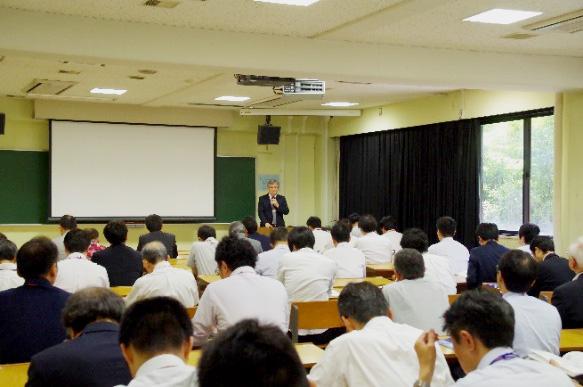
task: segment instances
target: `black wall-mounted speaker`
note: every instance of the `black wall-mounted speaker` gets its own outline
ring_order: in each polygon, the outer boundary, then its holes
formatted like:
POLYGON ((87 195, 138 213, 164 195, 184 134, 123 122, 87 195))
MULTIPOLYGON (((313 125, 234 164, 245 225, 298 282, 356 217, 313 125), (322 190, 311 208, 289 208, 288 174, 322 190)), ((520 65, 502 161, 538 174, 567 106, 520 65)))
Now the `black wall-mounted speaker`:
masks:
POLYGON ((267 125, 258 125, 257 144, 260 145, 266 145, 275 144, 275 145, 279 144, 280 139, 281 127, 277 126, 267 125))

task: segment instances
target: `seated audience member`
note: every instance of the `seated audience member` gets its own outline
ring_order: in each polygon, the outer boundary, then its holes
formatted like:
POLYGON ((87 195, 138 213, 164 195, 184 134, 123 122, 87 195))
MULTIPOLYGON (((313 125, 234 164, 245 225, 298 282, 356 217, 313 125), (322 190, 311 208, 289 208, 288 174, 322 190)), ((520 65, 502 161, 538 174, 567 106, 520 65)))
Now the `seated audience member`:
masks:
POLYGON ((538 267, 536 279, 528 294, 538 298, 541 291, 553 291, 560 285, 570 282, 576 274, 569 267, 568 260, 557 255, 554 251, 554 243, 552 238, 544 236, 536 236, 530 243, 531 254, 538 263, 538 267))
POLYGON ((556 308, 548 303, 525 294, 536 277, 536 262, 529 254, 520 250, 511 250, 502 256, 498 265, 498 284, 505 300, 513 307, 515 319, 515 329, 513 347, 516 353, 521 357, 525 357, 534 350, 541 350, 559 355, 559 343, 561 328, 561 318, 556 308))
POLYGON ((256 272, 260 275, 276 279, 280 261, 282 257, 290 252, 288 245, 288 230, 284 227, 273 228, 270 234, 270 241, 272 248, 271 250, 263 252, 259 254, 255 268, 256 272))
POLYGON ((253 217, 247 217, 241 220, 245 228, 248 238, 253 239, 261 243, 262 250, 267 251, 271 249, 270 241, 269 237, 258 233, 258 225, 256 221, 253 217))
POLYGON ((490 223, 480 223, 476 230, 476 235, 480 246, 476 247, 471 250, 468 264, 467 281, 467 285, 468 289, 472 289, 480 287, 482 283, 487 282, 491 283, 496 282, 497 265, 500 258, 503 254, 510 250, 498 243, 498 228, 496 224, 490 223))
POLYGON ((230 223, 229 230, 229 236, 234 237, 248 241, 254 249, 257 255, 263 251, 263 250, 259 241, 252 239, 248 237, 247 232, 242 222, 237 221, 230 223))
POLYGON ((57 273, 57 266, 58 250, 54 243, 46 237, 37 237, 25 243, 17 253, 17 273, 26 281, 22 286, 0 292, 0 364, 29 362, 31 357, 42 350, 62 342, 66 337, 66 333, 61 323, 61 313, 70 294, 53 286, 57 273))
POLYGON ((425 267, 423 256, 417 250, 406 248, 396 253, 394 260, 396 282, 383 288, 383 294, 391 308, 394 322, 406 324, 422 330, 432 329, 441 333, 443 324, 442 314, 449 308, 448 296, 442 287, 436 282, 424 279, 425 267))
POLYGON ((575 274, 573 280, 558 287, 554 290, 551 302, 557 309, 561 317, 563 329, 579 328, 583 328, 583 296, 583 278, 581 274, 583 271, 583 237, 578 239, 575 243, 570 246, 569 251, 569 266, 575 274))
POLYGON ((315 241, 313 249, 318 253, 323 254, 327 250, 333 248, 333 243, 332 238, 330 232, 326 231, 321 228, 322 227, 320 218, 313 216, 308 218, 306 223, 307 227, 311 230, 314 236, 315 241))
POLYGON ((73 293, 81 289, 89 287, 109 287, 109 280, 107 272, 105 268, 89 260, 86 255, 87 249, 91 243, 87 233, 79 229, 68 231, 64 239, 65 250, 68 255, 66 258, 58 262, 58 274, 54 286, 62 289, 68 292, 73 293))
POLYGON ((86 288, 72 295, 67 302, 63 311, 63 321, 71 340, 62 343, 49 348, 33 356, 28 373, 27 387, 56 386, 64 387, 85 386, 112 386, 120 384, 127 384, 131 379, 128 367, 122 355, 118 341, 119 331, 119 324, 124 308, 124 301, 107 288, 86 288))
POLYGON ((468 250, 464 245, 453 239, 456 233, 457 223, 453 218, 446 216, 438 218, 436 225, 439 242, 430 246, 428 250, 429 253, 446 257, 449 261, 453 271, 456 276, 465 279, 467 272, 469 256, 470 255, 468 250))
POLYGON ((66 255, 64 244, 64 237, 69 231, 77 228, 77 223, 76 218, 70 215, 65 215, 60 218, 59 225, 59 230, 60 236, 53 239, 52 242, 57 246, 58 252, 58 259, 60 260, 65 258, 67 254, 66 255))
POLYGON ((288 329, 289 312, 288 297, 282 284, 276 280, 258 275, 255 271, 256 253, 247 240, 234 237, 224 237, 217 247, 216 255, 220 276, 224 279, 212 283, 207 286, 202 296, 196 313, 192 321, 194 329, 194 339, 195 345, 201 345, 206 342, 211 335, 218 331, 222 331, 242 320, 248 318, 255 318, 263 323, 276 325, 285 333, 288 329))
POLYGON ((252 387, 308 387, 308 382, 305 370, 295 349, 288 337, 276 326, 268 325, 260 325, 257 320, 243 320, 222 333, 205 347, 198 368, 199 387, 221 387, 225 386, 252 387))
MULTIPOLYGON (((456 381, 455 386, 464 387, 488 387, 492 386, 503 387, 572 387, 573 385, 569 377, 556 367, 532 360, 521 359, 512 349, 514 334, 514 315, 511 305, 489 290, 478 290, 464 292, 445 314, 445 328, 451 336, 455 353, 466 376, 456 381)), ((431 331, 423 333, 415 344, 419 365, 418 386, 429 385, 433 374, 436 352, 441 356, 441 351, 436 350, 437 335, 431 331)))
POLYGON ((148 243, 155 241, 163 243, 167 250, 170 257, 175 259, 178 255, 178 252, 175 235, 174 234, 161 231, 163 226, 163 220, 159 215, 153 214, 145 217, 145 225, 149 233, 140 236, 137 248, 137 251, 141 251, 143 247, 148 243))
POLYGON ((457 284, 451 267, 447 258, 442 256, 432 254, 427 252, 429 242, 427 234, 423 231, 417 228, 405 229, 401 243, 403 249, 408 248, 414 249, 421 253, 424 259, 425 273, 424 277, 428 280, 439 284, 448 295, 457 293, 457 284))
POLYGON ((94 262, 106 268, 110 282, 110 286, 132 286, 137 279, 142 275, 143 268, 140 253, 125 245, 127 238, 128 229, 123 221, 111 221, 105 226, 103 234, 111 245, 103 251, 95 252, 93 259, 94 262))
POLYGON ((11 240, 0 238, 0 291, 15 288, 20 286, 24 283, 24 279, 17 274, 16 256, 17 252, 17 247, 11 240))
POLYGON ((361 231, 359 227, 359 223, 360 215, 357 213, 353 213, 348 216, 348 219, 351 225, 351 237, 354 238, 360 238, 362 235, 361 231))
POLYGON ((187 266, 191 267, 194 276, 197 277, 200 275, 215 275, 218 269, 215 259, 215 253, 218 242, 216 238, 216 230, 212 227, 207 225, 203 225, 198 228, 197 235, 198 241, 193 243, 187 262, 187 266))
POLYGON ((324 252, 325 256, 335 261, 338 266, 337 278, 362 278, 366 276, 366 260, 364 254, 359 250, 349 245, 350 237, 350 229, 344 222, 337 222, 332 228, 331 233, 333 241, 335 247, 324 252))
POLYGON ((397 223, 395 219, 391 216, 383 216, 379 222, 380 230, 381 228, 382 235, 390 240, 392 245, 397 251, 401 249, 400 242, 403 234, 397 231, 397 223))
POLYGON ((191 308, 198 304, 199 295, 196 282, 192 274, 185 270, 172 267, 168 260, 168 254, 164 245, 160 242, 155 241, 147 244, 142 248, 142 257, 144 269, 147 274, 137 279, 126 299, 127 306, 142 299, 158 296, 163 296, 172 297, 180 301, 185 308, 191 308))
POLYGON ((99 239, 99 233, 96 229, 92 228, 86 228, 88 229, 84 229, 84 230, 91 241, 88 249, 87 250, 87 257, 91 259, 93 255, 95 252, 104 250, 105 248, 104 246, 100 244, 99 239))
POLYGON ((540 228, 534 224, 528 223, 522 225, 519 229, 518 234, 521 247, 517 248, 529 254, 532 254, 530 247, 530 243, 531 243, 534 237, 538 236, 540 232, 540 228))
POLYGON ((167 297, 154 297, 137 302, 128 308, 121 321, 119 339, 123 355, 128 365, 130 372, 134 379, 129 383, 128 387, 163 386, 168 387, 197 387, 196 369, 186 364, 192 347, 192 325, 185 308, 177 300, 167 297))
POLYGON ((390 240, 380 235, 376 232, 377 228, 377 223, 375 219, 372 215, 362 215, 359 220, 359 225, 362 235, 354 244, 354 247, 363 252, 365 256, 367 264, 375 264, 392 263, 392 258, 398 247, 392 244, 390 240))
POLYGON ((7 239, 6 235, 0 232, 0 240, 4 240, 7 239))
MULTIPOLYGON (((341 292, 338 301, 339 313, 348 333, 341 336, 330 342, 322 358, 312 369, 308 378, 318 386, 356 386, 360 387, 375 386, 412 387, 417 378, 418 370, 415 360, 416 356, 413 346, 422 331, 407 325, 392 322, 388 305, 380 290, 369 282, 348 284, 341 292)), ((446 386, 453 383, 444 355, 440 351, 434 360, 437 369, 430 381, 432 386, 446 386)))

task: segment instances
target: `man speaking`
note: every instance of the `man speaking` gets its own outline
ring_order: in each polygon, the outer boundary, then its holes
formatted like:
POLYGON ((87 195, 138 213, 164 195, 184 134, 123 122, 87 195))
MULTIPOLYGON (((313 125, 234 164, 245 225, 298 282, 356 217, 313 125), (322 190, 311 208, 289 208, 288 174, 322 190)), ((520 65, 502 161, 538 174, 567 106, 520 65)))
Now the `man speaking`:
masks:
POLYGON ((258 213, 260 220, 260 226, 269 228, 280 227, 285 227, 285 222, 282 216, 288 214, 289 210, 285 196, 278 195, 279 183, 276 179, 267 181, 268 193, 259 197, 258 206, 258 213))

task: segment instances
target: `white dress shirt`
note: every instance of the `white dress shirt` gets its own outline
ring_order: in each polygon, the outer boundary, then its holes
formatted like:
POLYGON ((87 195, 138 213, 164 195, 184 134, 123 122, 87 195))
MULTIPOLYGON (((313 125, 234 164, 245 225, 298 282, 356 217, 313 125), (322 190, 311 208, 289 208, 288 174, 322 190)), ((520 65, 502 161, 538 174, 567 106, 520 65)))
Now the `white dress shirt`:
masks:
POLYGON ((425 268, 425 278, 432 281, 438 282, 449 296, 457 293, 457 283, 450 265, 448 259, 442 256, 427 253, 423 253, 425 268))
POLYGON ((263 324, 271 324, 277 326, 284 332, 288 331, 290 308, 286 291, 282 284, 276 280, 258 275, 252 267, 244 266, 236 269, 228 277, 209 284, 202 296, 196 313, 193 319, 194 337, 195 345, 202 345, 210 336, 218 331, 222 331, 244 319, 252 318, 257 319, 263 324))
MULTIPOLYGON (((196 368, 185 364, 183 360, 177 356, 169 354, 162 354, 154 357, 143 363, 138 370, 133 380, 126 387, 151 387, 155 386, 164 387, 194 387, 198 386, 198 381, 196 368)), ((119 385, 115 387, 123 387, 125 386, 119 385)))
POLYGON ((339 278, 364 278, 366 275, 366 260, 364 254, 359 250, 349 245, 349 242, 341 242, 335 247, 326 251, 324 255, 337 263, 338 269, 336 277, 339 278))
POLYGON ((517 248, 520 250, 526 252, 532 256, 532 253, 530 249, 530 244, 526 244, 528 245, 523 245, 517 248))
MULTIPOLYGON (((361 330, 354 330, 335 339, 329 343, 320 362, 313 367, 308 377, 312 381, 318 386, 327 387, 341 387, 345 386, 366 387, 388 386, 395 387, 411 387, 418 378, 419 368, 416 354, 414 350, 414 343, 421 334, 421 330, 402 324, 395 323, 385 316, 373 317, 361 330)), ((454 384, 443 353, 437 348, 436 368, 431 383, 432 387, 446 386, 454 384)))
POLYGON ((537 298, 524 294, 508 292, 502 296, 513 308, 515 316, 515 332, 513 345, 514 349, 521 357, 525 357, 533 350, 540 350, 553 353, 559 356, 559 343, 562 326, 560 315, 555 307, 537 298))
POLYGON ((58 274, 54 286, 62 289, 68 292, 73 293, 79 290, 89 287, 109 287, 110 283, 106 269, 102 266, 90 261, 84 254, 76 252, 69 255, 64 259, 58 262, 58 274))
POLYGON ((362 237, 362 233, 361 229, 357 226, 359 225, 357 223, 356 225, 352 227, 350 235, 354 238, 358 238, 362 237))
POLYGON ((330 232, 321 229, 321 228, 317 228, 312 230, 315 239, 315 243, 313 249, 317 252, 321 254, 330 249, 334 247, 332 238, 330 232))
POLYGON ((186 270, 172 267, 170 263, 166 261, 161 261, 156 264, 152 272, 137 279, 133 286, 131 291, 126 298, 127 305, 143 299, 159 296, 167 296, 177 299, 186 308, 191 308, 198 304, 199 297, 197 284, 192 273, 186 270))
POLYGON ((58 254, 58 260, 62 260, 66 258, 67 256, 65 249, 64 242, 65 235, 69 232, 68 231, 63 234, 57 237, 52 239, 52 242, 57 246, 58 254))
POLYGON ((493 349, 484 356, 479 363, 477 368, 456 382, 454 386, 465 387, 565 387, 573 387, 573 384, 569 377, 558 368, 536 361, 523 359, 519 357, 507 360, 500 359, 496 361, 502 355, 512 352, 512 348, 499 347, 493 349))
POLYGON ((17 267, 15 263, 11 262, 4 262, 0 264, 0 291, 15 288, 20 286, 24 284, 24 279, 17 274, 17 267))
POLYGON ((454 273, 455 274, 461 277, 466 277, 470 253, 468 249, 462 244, 450 237, 445 237, 439 242, 430 246, 428 252, 432 254, 442 256, 447 258, 454 273))
POLYGON ((277 273, 281 258, 290 252, 289 248, 286 241, 286 243, 278 243, 273 249, 263 252, 258 255, 258 259, 255 268, 256 272, 260 275, 272 278, 277 280, 277 273))
POLYGON ((390 308, 393 313, 393 321, 397 323, 407 324, 423 331, 433 329, 443 335, 443 314, 449 307, 448 296, 443 289, 438 283, 422 278, 412 280, 402 280, 386 286, 383 289, 383 294, 387 300, 390 308))
POLYGON ((366 264, 375 264, 392 263, 394 253, 397 249, 388 238, 382 236, 375 232, 370 232, 361 237, 355 242, 354 247, 363 252, 366 258, 366 264))
POLYGON ((197 241, 193 243, 187 262, 187 265, 192 268, 196 266, 198 275, 213 275, 217 273, 217 264, 215 260, 215 253, 218 242, 214 237, 210 237, 203 241, 197 241))
POLYGON ((388 230, 388 231, 381 235, 389 239, 393 247, 395 248, 396 252, 400 250, 401 250, 401 245, 400 245, 402 237, 402 233, 399 232, 395 230, 388 230))

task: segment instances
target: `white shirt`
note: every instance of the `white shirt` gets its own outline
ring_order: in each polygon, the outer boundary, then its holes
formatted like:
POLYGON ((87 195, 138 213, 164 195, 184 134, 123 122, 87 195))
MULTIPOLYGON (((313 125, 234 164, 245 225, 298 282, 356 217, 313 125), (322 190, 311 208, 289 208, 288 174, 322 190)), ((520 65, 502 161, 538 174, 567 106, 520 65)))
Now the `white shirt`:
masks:
POLYGON ((217 273, 217 264, 215 260, 215 253, 218 242, 214 237, 210 237, 203 241, 197 241, 193 243, 187 262, 187 265, 192 268, 196 265, 198 275, 213 275, 217 273))
POLYGON ((79 290, 89 287, 109 287, 110 283, 106 269, 102 266, 90 261, 84 254, 76 252, 69 255, 64 259, 58 262, 58 274, 54 286, 62 289, 68 292, 73 293, 79 290))
POLYGON ((325 252, 324 255, 337 263, 338 269, 336 277, 339 278, 364 278, 366 275, 366 260, 364 254, 359 250, 349 245, 349 242, 342 242, 337 244, 337 246, 325 252))
MULTIPOLYGON (((373 317, 361 330, 354 330, 335 339, 329 343, 320 362, 313 367, 308 378, 319 386, 328 387, 352 386, 357 387, 379 387, 383 386, 400 387, 411 387, 418 378, 419 369, 417 357, 414 348, 414 343, 423 331, 406 325, 395 323, 385 316, 373 317)), ((437 348, 436 368, 431 383, 432 387, 446 386, 454 383, 451 376, 443 353, 437 348)))
POLYGON ((0 263, 0 291, 2 291, 18 287, 24 284, 24 279, 18 276, 17 271, 17 267, 15 263, 9 262, 0 263))
POLYGON ((531 255, 532 255, 532 253, 530 249, 530 244, 526 244, 528 245, 523 245, 517 248, 520 250, 526 252, 531 255))
POLYGON ((277 273, 280 261, 282 257, 290 252, 289 248, 286 244, 278 243, 273 249, 263 252, 258 255, 258 259, 255 267, 255 271, 260 275, 272 278, 277 280, 277 273))
MULTIPOLYGON (((185 364, 183 360, 175 355, 167 354, 163 354, 154 357, 143 363, 138 370, 133 380, 126 387, 151 387, 155 386, 162 387, 194 387, 198 386, 197 372, 195 368, 185 364)), ((121 384, 115 387, 123 387, 121 384)))
POLYGON ((66 258, 67 256, 64 245, 64 240, 65 236, 68 232, 68 231, 63 234, 57 237, 52 239, 52 242, 57 246, 58 254, 58 260, 62 260, 66 258))
POLYGON ((373 264, 392 263, 392 259, 394 254, 397 249, 390 241, 389 239, 380 235, 375 232, 370 232, 361 237, 355 242, 354 247, 363 252, 366 258, 366 264, 373 264))
POLYGON ((399 232, 395 230, 388 230, 388 231, 381 235, 389 239, 392 245, 395 249, 395 251, 397 251, 401 250, 401 245, 400 245, 402 237, 402 233, 399 232))
POLYGON ((191 308, 198 304, 199 297, 197 284, 192 273, 186 270, 172 267, 170 263, 166 261, 161 261, 156 264, 152 272, 137 279, 133 286, 131 291, 126 298, 127 306, 137 301, 148 298, 158 296, 166 296, 174 298, 181 302, 185 308, 191 308))
POLYGON ((288 329, 290 308, 286 291, 280 282, 270 278, 259 276, 251 266, 242 266, 233 271, 229 277, 219 280, 208 285, 202 296, 196 313, 193 319, 194 337, 195 345, 201 345, 213 334, 217 331, 222 331, 242 320, 250 318, 258 319, 260 323, 276 325, 285 333, 288 329))
POLYGON ((562 387, 573 387, 573 384, 569 377, 558 368, 536 361, 523 359, 518 357, 508 360, 500 360, 490 364, 501 355, 512 352, 511 348, 498 347, 493 349, 484 356, 479 363, 477 368, 456 382, 454 386, 463 387, 562 387))
POLYGON ((317 252, 321 254, 330 249, 334 247, 332 238, 330 232, 321 229, 321 228, 317 228, 312 230, 315 239, 315 243, 313 249, 317 252))
POLYGON ((444 290, 448 295, 457 294, 457 283, 448 260, 445 257, 428 253, 423 253, 425 268, 425 278, 432 281, 439 283, 444 290))
POLYGON ((445 237, 439 242, 430 246, 428 252, 432 254, 442 256, 447 258, 454 273, 455 274, 461 276, 466 277, 468 265, 469 257, 470 254, 468 249, 462 244, 450 237, 445 237))
POLYGON ((352 227, 350 235, 354 238, 358 238, 362 237, 362 232, 360 228, 359 229, 358 224, 357 224, 352 227))
POLYGON ((424 331, 433 329, 443 335, 443 314, 449 307, 448 296, 443 289, 438 283, 422 278, 411 280, 404 280, 396 282, 383 288, 383 294, 387 300, 390 308, 393 313, 393 321, 397 323, 403 323, 424 331))
POLYGON ((562 326, 560 315, 555 307, 537 298, 524 294, 508 292, 502 296, 513 308, 515 316, 515 332, 513 345, 514 351, 522 357, 526 357, 532 350, 541 350, 559 355, 559 343, 562 326))

